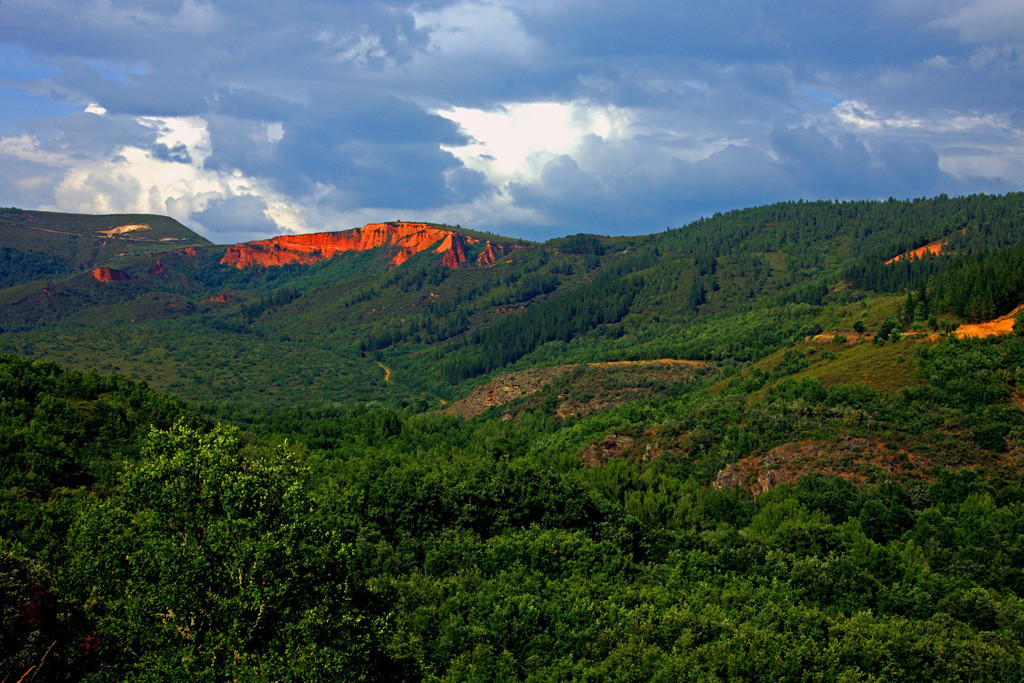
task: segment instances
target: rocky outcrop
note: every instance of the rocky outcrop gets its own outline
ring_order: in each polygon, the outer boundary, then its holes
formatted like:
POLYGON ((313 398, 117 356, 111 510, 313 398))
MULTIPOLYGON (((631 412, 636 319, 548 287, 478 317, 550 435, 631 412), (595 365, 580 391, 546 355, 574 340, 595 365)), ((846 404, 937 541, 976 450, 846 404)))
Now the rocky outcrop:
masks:
POLYGON ((171 275, 171 271, 166 267, 162 260, 158 259, 153 266, 148 269, 146 273, 159 277, 167 277, 171 275))
POLYGON ((583 464, 589 467, 595 467, 607 465, 610 460, 624 457, 634 446, 634 440, 631 436, 614 434, 608 435, 601 441, 587 445, 579 452, 579 457, 583 464))
POLYGON ((102 283, 121 282, 130 280, 131 276, 126 272, 110 268, 100 267, 91 271, 93 278, 97 281, 102 283))
POLYGON ((437 253, 443 253, 442 264, 449 268, 456 268, 462 263, 466 261, 466 253, 465 249, 467 241, 472 239, 456 233, 450 233, 434 251, 437 253))
POLYGON ((755 454, 732 463, 721 469, 712 485, 718 488, 747 488, 756 496, 784 483, 795 482, 802 475, 813 472, 830 476, 838 476, 859 484, 869 480, 868 473, 874 468, 896 478, 924 478, 933 464, 930 459, 901 449, 893 450, 884 443, 861 438, 847 438, 827 441, 811 440, 787 443, 772 449, 764 454, 755 454))
POLYGON ((233 301, 237 298, 230 293, 226 293, 210 298, 209 301, 212 302, 224 303, 233 301))
POLYGON ((395 255, 392 259, 392 264, 396 266, 400 266, 409 260, 414 254, 413 250, 407 249, 403 249, 395 255))
POLYGON ((483 251, 482 251, 477 258, 477 265, 493 265, 497 260, 499 256, 503 254, 503 249, 500 244, 497 248, 488 240, 483 251))
POLYGON ((220 262, 240 269, 252 266, 279 266, 291 263, 310 264, 325 260, 343 252, 387 248, 396 250, 391 263, 400 265, 416 254, 430 249, 442 255, 442 263, 449 268, 455 268, 466 261, 466 247, 478 241, 460 233, 420 223, 391 222, 374 224, 346 231, 280 236, 271 239, 238 244, 228 248, 220 262))
POLYGON ((641 399, 651 394, 654 387, 690 381, 706 368, 706 364, 699 361, 663 359, 657 360, 600 362, 583 365, 564 365, 515 371, 500 375, 439 412, 468 418, 481 414, 495 406, 502 406, 518 399, 535 394, 575 369, 576 375, 568 387, 563 387, 568 395, 557 395, 558 402, 555 415, 561 419, 579 417, 641 399))
POLYGON ((571 369, 571 364, 546 368, 535 368, 503 374, 485 385, 477 388, 468 396, 439 411, 444 414, 451 414, 466 418, 482 414, 492 407, 504 405, 520 398, 537 392, 571 369))

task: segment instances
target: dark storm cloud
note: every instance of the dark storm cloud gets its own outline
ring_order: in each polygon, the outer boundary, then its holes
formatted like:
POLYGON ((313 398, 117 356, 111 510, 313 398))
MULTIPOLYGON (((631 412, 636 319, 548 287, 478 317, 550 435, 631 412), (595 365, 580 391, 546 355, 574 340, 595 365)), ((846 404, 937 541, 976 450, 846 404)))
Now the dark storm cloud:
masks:
POLYGON ((942 172, 939 167, 939 158, 936 152, 928 145, 920 142, 899 140, 884 143, 879 150, 879 158, 893 173, 900 187, 913 187, 927 191, 938 186, 939 180, 950 179, 948 175, 942 172))
POLYGON ((560 155, 545 164, 539 183, 513 184, 511 190, 517 204, 537 210, 552 219, 553 227, 534 231, 534 237, 547 237, 574 231, 620 234, 650 231, 661 223, 675 226, 714 212, 778 201, 782 197, 811 199, 906 198, 923 196, 951 190, 955 193, 1004 192, 1012 188, 991 179, 972 177, 957 179, 939 169, 937 153, 926 143, 894 139, 872 150, 853 133, 843 133, 833 139, 814 127, 778 127, 771 133, 772 155, 745 146, 730 145, 693 163, 676 159, 664 165, 643 168, 605 178, 582 168, 572 156, 560 155))
POLYGON ((783 160, 782 167, 804 187, 813 188, 816 194, 832 188, 842 187, 844 191, 867 191, 876 175, 866 146, 851 133, 843 133, 835 142, 813 127, 798 127, 793 128, 776 128, 771 137, 773 146, 783 160))
POLYGON ((186 146, 182 144, 178 144, 171 146, 161 143, 157 143, 152 149, 153 156, 158 159, 171 162, 188 164, 193 162, 193 160, 186 146))
POLYGON ((76 93, 84 102, 96 102, 111 113, 144 116, 188 116, 204 112, 210 87, 201 76, 172 70, 140 75, 126 74, 118 78, 111 78, 79 59, 67 59, 60 62, 61 74, 54 82, 70 93, 76 93))
MULTIPOLYGON (((629 1, 541 0, 395 2, 316 0, 36 0, 0 4, 0 53, 16 56, 2 83, 36 99, 0 116, 0 131, 32 137, 7 144, 3 166, 37 173, 31 202, 59 183, 75 159, 111 161, 122 147, 140 147, 160 163, 194 165, 199 172, 251 178, 245 193, 270 189, 317 214, 353 214, 375 208, 444 213, 456 205, 480 204, 489 222, 530 230, 569 232, 582 223, 599 232, 640 232, 738 206, 793 198, 918 196, 932 193, 1012 189, 1024 182, 1020 151, 1024 116, 1024 14, 1019 3, 978 0, 827 0, 811 3, 774 0, 629 1), (510 104, 574 101, 584 108, 614 107, 627 112, 632 126, 618 138, 581 137, 574 149, 549 154, 546 163, 505 180, 468 168, 458 149, 470 141, 455 122, 433 113, 461 107, 504 112, 510 104), (187 117, 204 125, 204 140, 195 147, 164 139, 135 117, 187 117), (92 102, 108 114, 63 114, 92 102), (49 118, 30 118, 55 99, 62 104, 49 118), (510 202, 517 211, 506 220, 495 213, 510 202), (538 216, 535 226, 521 224, 522 215, 538 216)), ((250 194, 206 203, 182 200, 174 206, 207 207, 194 215, 199 222, 268 231, 265 199, 250 194)), ((88 171, 99 186, 111 186, 98 164, 88 171)))
POLYGON ((369 92, 350 91, 343 97, 312 107, 299 108, 284 122, 281 141, 275 143, 254 141, 261 129, 238 121, 221 121, 210 129, 216 152, 208 161, 208 167, 225 169, 238 168, 254 174, 270 173, 276 186, 287 192, 302 194, 318 184, 336 187, 351 202, 366 206, 439 206, 465 196, 471 185, 466 182, 469 172, 463 169, 458 194, 447 186, 446 176, 461 168, 461 163, 439 146, 464 143, 466 139, 451 121, 426 112, 409 102, 395 97, 369 92))
POLYGON ((91 159, 98 157, 108 157, 124 146, 150 147, 156 144, 156 132, 131 116, 102 116, 86 112, 77 112, 57 118, 42 118, 23 124, 22 130, 32 135, 43 148, 59 152, 72 158, 91 159))
POLYGON ((599 4, 583 0, 571 0, 563 3, 529 3, 519 12, 529 29, 563 54, 602 61, 609 55, 629 60, 659 58, 696 57, 708 61, 750 63, 783 60, 820 65, 835 64, 847 68, 892 63, 894 56, 911 61, 932 56, 950 42, 949 31, 924 28, 915 12, 891 12, 886 3, 855 0, 821 0, 812 4, 780 0, 726 0, 682 3, 669 0, 656 0, 640 3, 624 0, 610 0, 599 4))
POLYGON ((280 232, 278 226, 266 216, 267 205, 261 198, 253 196, 236 196, 213 201, 204 210, 193 215, 194 219, 202 224, 210 238, 219 243, 225 243, 249 240, 255 235, 262 237, 272 236, 280 232))
MULTIPOLYGON (((111 113, 144 116, 201 116, 207 121, 213 147, 205 167, 229 172, 233 168, 266 177, 273 185, 302 195, 317 184, 336 186, 348 204, 406 203, 415 206, 435 206, 470 193, 472 173, 455 173, 461 164, 439 146, 463 141, 454 124, 365 82, 386 67, 407 62, 426 42, 407 7, 371 2, 306 2, 297 4, 262 2, 147 2, 93 3, 80 0, 63 6, 45 4, 35 12, 19 11, 10 34, 29 49, 60 55, 53 85, 82 103, 95 102, 111 113), (275 145, 259 123, 281 123, 284 137, 275 145), (36 39, 30 27, 45 25, 62 40, 36 39), (458 180, 459 192, 447 188, 445 175, 458 180)), ((185 160, 181 152, 155 147, 156 158, 185 160)))
POLYGON ((540 211, 552 219, 552 226, 533 233, 538 238, 579 231, 607 234, 637 234, 668 226, 677 226, 703 215, 742 206, 763 204, 796 188, 780 166, 766 155, 750 148, 731 145, 696 162, 674 160, 663 166, 651 166, 608 178, 601 178, 595 173, 584 171, 572 157, 562 155, 545 164, 540 183, 513 185, 512 191, 517 203, 540 211))

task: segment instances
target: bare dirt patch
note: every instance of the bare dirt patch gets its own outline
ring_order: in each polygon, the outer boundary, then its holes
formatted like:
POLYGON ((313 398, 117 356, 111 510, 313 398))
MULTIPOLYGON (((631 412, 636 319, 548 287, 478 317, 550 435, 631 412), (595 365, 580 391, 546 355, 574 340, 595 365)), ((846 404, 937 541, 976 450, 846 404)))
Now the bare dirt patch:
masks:
POLYGON ((694 368, 706 367, 706 363, 702 361, 671 359, 659 359, 656 360, 615 361, 589 363, 587 367, 598 368, 627 367, 634 366, 680 366, 694 368))
POLYGON ((150 229, 150 225, 146 224, 129 224, 108 229, 99 232, 107 237, 111 237, 122 234, 150 229))
POLYGON ((470 395, 451 404, 439 412, 467 418, 482 414, 492 407, 504 405, 512 401, 537 392, 571 369, 572 364, 545 368, 535 368, 503 374, 490 382, 474 390, 470 395))
POLYGON ((672 384, 690 380, 708 364, 698 361, 671 359, 597 362, 584 365, 565 365, 524 370, 504 374, 476 389, 468 396, 453 403, 439 412, 467 418, 482 414, 492 407, 504 405, 539 392, 560 379, 562 381, 551 390, 557 401, 555 413, 559 418, 578 417, 617 406, 629 401, 640 400, 672 384), (572 376, 563 379, 571 371, 572 376))
POLYGON ((984 337, 996 335, 1009 334, 1013 332, 1016 315, 1024 308, 1024 304, 1005 315, 990 321, 979 323, 962 325, 954 331, 954 335, 961 338, 968 337, 984 337))
POLYGON ((878 441, 860 438, 849 438, 829 441, 810 440, 788 443, 772 449, 763 455, 755 455, 728 465, 719 472, 713 484, 717 488, 747 488, 756 496, 781 484, 796 481, 801 475, 814 472, 826 475, 839 476, 856 483, 867 483, 869 469, 878 468, 890 475, 899 477, 924 478, 932 465, 932 460, 901 449, 895 450, 878 441))
POLYGON ((920 259, 927 255, 939 255, 948 244, 948 240, 942 240, 940 241, 931 243, 914 250, 904 253, 892 258, 885 262, 888 265, 902 260, 911 259, 920 259))

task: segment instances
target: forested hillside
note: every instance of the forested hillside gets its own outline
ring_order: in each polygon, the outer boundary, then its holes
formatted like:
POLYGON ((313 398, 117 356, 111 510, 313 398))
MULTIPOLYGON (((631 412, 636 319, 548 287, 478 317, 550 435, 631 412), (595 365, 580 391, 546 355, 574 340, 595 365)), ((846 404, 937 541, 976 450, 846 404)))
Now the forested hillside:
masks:
MULTIPOLYGON (((890 315, 904 332, 917 322, 937 331, 966 320, 984 320, 1009 312, 1018 302, 1024 194, 872 202, 789 202, 721 214, 651 236, 609 238, 582 234, 538 244, 521 243, 493 263, 471 261, 452 269, 439 263, 432 251, 420 252, 395 267, 390 250, 355 251, 313 263, 244 267, 222 263, 225 247, 167 251, 123 267, 127 281, 100 282, 89 274, 0 290, 0 349, 33 357, 57 359, 72 366, 121 372, 183 397, 203 401, 243 401, 267 407, 346 400, 382 400, 396 406, 452 400, 494 373, 539 365, 662 358, 753 361, 828 326, 847 329, 859 319, 875 334, 890 315), (938 245, 936 256, 893 259, 925 245, 938 245), (899 307, 880 302, 879 294, 902 298, 899 307), (381 363, 392 370, 386 382, 381 363)), ((7 254, 33 272, 47 270, 46 258, 25 250, 7 254)), ((463 231, 477 248, 496 236, 463 231)))
POLYGON ((365 406, 294 408, 259 414, 225 409, 204 419, 195 408, 128 381, 5 356, 0 385, 5 454, 0 572, 3 597, 1 671, 12 680, 266 679, 285 680, 422 680, 623 679, 627 680, 810 679, 1007 680, 1021 677, 1024 556, 1021 413, 1006 404, 1006 368, 1016 367, 1024 341, 950 343, 913 360, 914 371, 934 379, 891 400, 867 387, 788 379, 753 401, 736 380, 725 391, 708 393, 715 375, 571 423, 560 423, 542 403, 505 422, 495 413, 472 421, 365 406), (758 454, 776 454, 779 478, 765 489, 752 479, 721 483, 730 462, 758 454), (586 444, 608 433, 629 444, 597 466, 582 464, 586 444), (792 461, 780 458, 794 442, 805 447, 792 461))
POLYGON ((0 680, 473 680, 1019 680, 1024 677, 1024 321, 988 338, 968 337, 961 325, 1010 314, 1024 301, 1024 194, 896 202, 795 202, 735 211, 655 235, 611 238, 581 234, 511 249, 499 259, 445 266, 426 250, 395 266, 393 252, 372 250, 274 267, 224 265, 222 247, 135 255, 119 264, 130 279, 104 282, 85 271, 61 276, 44 257, 13 245, 5 256, 41 278, 3 289, 0 376, 0 680))

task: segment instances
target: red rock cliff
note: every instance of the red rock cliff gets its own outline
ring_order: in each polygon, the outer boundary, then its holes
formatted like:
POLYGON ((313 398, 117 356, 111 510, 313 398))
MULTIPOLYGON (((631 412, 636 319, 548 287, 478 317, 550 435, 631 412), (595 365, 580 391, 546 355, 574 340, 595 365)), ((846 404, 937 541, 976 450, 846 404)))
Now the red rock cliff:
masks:
POLYGON ((101 267, 91 271, 92 276, 98 281, 103 283, 116 282, 120 282, 130 280, 131 276, 126 272, 105 267, 101 267))
POLYGON ((443 253, 442 264, 455 268, 466 260, 466 246, 478 241, 462 234, 421 223, 407 223, 393 222, 373 224, 347 231, 279 236, 271 239, 238 244, 228 248, 220 263, 243 268, 256 265, 267 267, 294 263, 309 264, 330 258, 339 253, 349 251, 363 251, 376 248, 387 247, 398 250, 391 262, 398 266, 416 253, 432 248, 437 253, 443 253))
POLYGON ((506 254, 509 250, 506 245, 500 244, 493 244, 488 240, 485 247, 476 260, 478 265, 485 266, 494 264, 500 256, 506 254))

